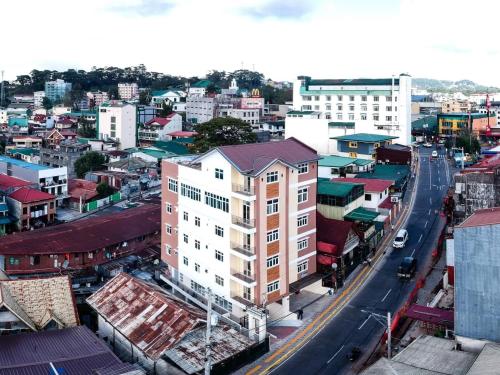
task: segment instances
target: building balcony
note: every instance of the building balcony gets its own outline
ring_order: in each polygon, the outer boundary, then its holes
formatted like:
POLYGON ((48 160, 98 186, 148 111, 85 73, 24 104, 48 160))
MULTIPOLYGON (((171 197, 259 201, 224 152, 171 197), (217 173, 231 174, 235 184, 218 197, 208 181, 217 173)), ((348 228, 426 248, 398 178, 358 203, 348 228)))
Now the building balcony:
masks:
POLYGON ((237 270, 232 269, 231 272, 231 278, 236 281, 246 286, 252 287, 256 285, 256 275, 252 272, 237 270))
POLYGON ((248 258, 255 258, 256 256, 255 247, 242 244, 238 243, 233 243, 232 241, 231 246, 231 250, 238 256, 245 258, 247 260, 251 260, 248 258))
POLYGON ((248 196, 252 196, 255 195, 255 188, 251 186, 247 186, 238 184, 232 184, 232 191, 238 193, 248 196))
POLYGON ((231 299, 247 307, 250 307, 256 304, 255 302, 255 298, 250 297, 249 299, 243 296, 236 293, 231 292, 231 299))
POLYGON ((250 219, 241 217, 236 215, 232 215, 232 223, 237 225, 246 229, 251 229, 255 228, 255 219, 250 219))

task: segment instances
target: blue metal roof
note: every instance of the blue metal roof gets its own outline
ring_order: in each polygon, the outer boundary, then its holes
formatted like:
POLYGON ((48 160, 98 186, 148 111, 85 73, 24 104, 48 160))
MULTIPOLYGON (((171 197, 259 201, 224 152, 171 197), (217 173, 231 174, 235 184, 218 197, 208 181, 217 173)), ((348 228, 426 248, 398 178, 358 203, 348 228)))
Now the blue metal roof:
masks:
POLYGON ((17 159, 15 159, 3 156, 0 156, 0 162, 10 163, 19 167, 28 169, 37 170, 46 170, 53 169, 53 168, 46 166, 30 163, 17 159))

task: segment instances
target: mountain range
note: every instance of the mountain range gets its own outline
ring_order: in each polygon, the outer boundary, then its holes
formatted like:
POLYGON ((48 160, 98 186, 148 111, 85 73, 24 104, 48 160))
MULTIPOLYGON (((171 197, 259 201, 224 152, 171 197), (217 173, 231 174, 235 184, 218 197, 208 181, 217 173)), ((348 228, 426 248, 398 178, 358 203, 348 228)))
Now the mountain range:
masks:
POLYGON ((445 92, 450 93, 461 92, 465 94, 479 93, 490 92, 499 92, 500 90, 499 88, 491 86, 487 86, 478 84, 470 80, 460 80, 458 81, 442 80, 423 78, 414 78, 412 81, 412 85, 414 88, 425 89, 431 92, 445 92))

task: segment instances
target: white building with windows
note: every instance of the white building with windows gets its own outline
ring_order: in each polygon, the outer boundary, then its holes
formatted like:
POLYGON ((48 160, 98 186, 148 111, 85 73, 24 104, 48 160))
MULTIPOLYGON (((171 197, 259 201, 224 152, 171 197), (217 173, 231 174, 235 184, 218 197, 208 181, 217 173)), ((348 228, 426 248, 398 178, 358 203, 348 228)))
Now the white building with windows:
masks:
POLYGON ((38 108, 42 107, 43 103, 43 99, 45 96, 45 91, 35 91, 34 94, 34 108, 38 108))
POLYGON ((123 150, 129 148, 136 147, 137 139, 137 119, 136 106, 134 105, 119 101, 112 101, 110 102, 104 103, 99 106, 98 118, 96 124, 98 138, 106 141, 109 140, 113 140, 119 143, 119 149, 123 150))
POLYGON ((316 209, 317 155, 315 151, 294 139, 289 139, 285 141, 218 147, 202 155, 165 159, 162 163, 162 259, 168 266, 168 271, 161 277, 175 288, 204 299, 208 287, 214 292, 216 305, 237 319, 244 317, 246 308, 265 305, 271 311, 288 312, 290 285, 316 271, 316 209))
POLYGON ((349 134, 364 133, 397 136, 396 143, 407 145, 411 144, 411 77, 406 74, 402 74, 397 77, 382 79, 313 79, 302 75, 294 82, 293 101, 293 110, 286 115, 285 138, 294 137, 314 148, 321 154, 331 154, 336 152, 336 141, 330 138, 349 134))
POLYGON ((119 98, 123 100, 129 100, 138 97, 139 91, 138 84, 136 83, 119 83, 118 86, 118 90, 119 98))

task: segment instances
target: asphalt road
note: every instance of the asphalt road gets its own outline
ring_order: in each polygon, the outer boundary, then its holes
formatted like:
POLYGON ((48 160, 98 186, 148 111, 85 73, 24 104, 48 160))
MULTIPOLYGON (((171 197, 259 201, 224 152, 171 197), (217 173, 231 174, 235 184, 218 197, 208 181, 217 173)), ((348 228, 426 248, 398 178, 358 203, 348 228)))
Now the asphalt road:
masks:
POLYGON ((417 278, 405 281, 400 280, 396 275, 397 269, 403 257, 413 255, 418 261, 418 271, 430 257, 436 239, 439 235, 439 215, 436 210, 441 209, 442 199, 447 191, 452 175, 444 155, 444 147, 438 151, 440 155, 437 160, 429 161, 432 149, 420 148, 420 161, 417 194, 413 208, 407 220, 406 227, 409 233, 409 239, 404 249, 393 249, 389 245, 389 254, 375 266, 375 271, 366 284, 332 321, 295 354, 271 372, 275 374, 340 374, 353 373, 353 363, 348 360, 347 355, 355 345, 365 352, 373 341, 380 338, 384 331, 384 320, 375 317, 366 312, 371 312, 385 316, 388 311, 395 313, 414 287, 417 278))

